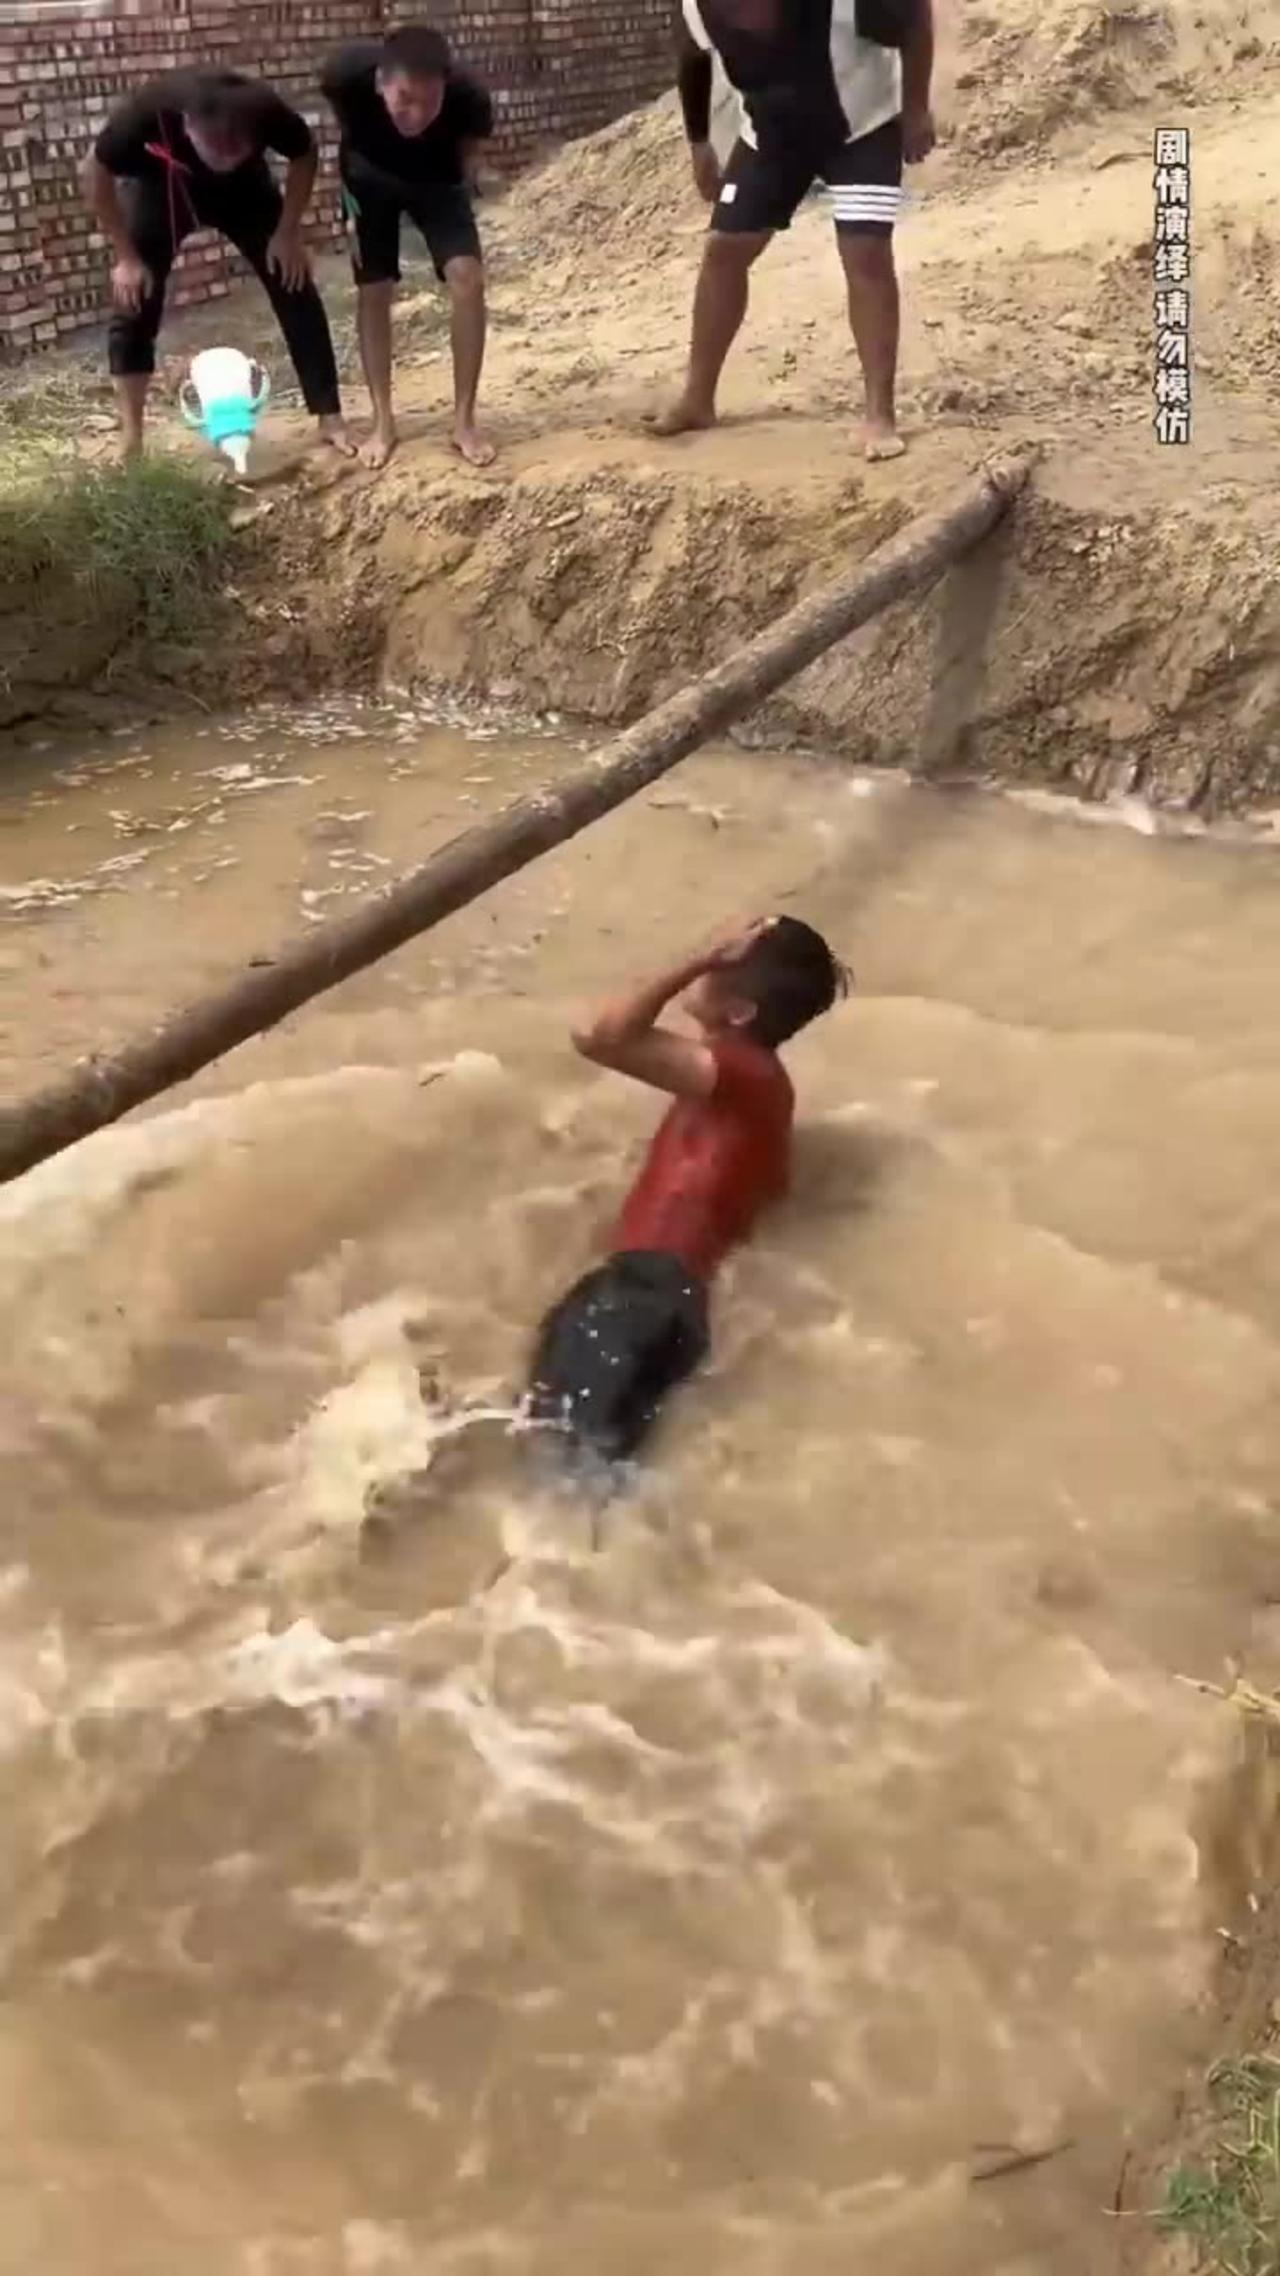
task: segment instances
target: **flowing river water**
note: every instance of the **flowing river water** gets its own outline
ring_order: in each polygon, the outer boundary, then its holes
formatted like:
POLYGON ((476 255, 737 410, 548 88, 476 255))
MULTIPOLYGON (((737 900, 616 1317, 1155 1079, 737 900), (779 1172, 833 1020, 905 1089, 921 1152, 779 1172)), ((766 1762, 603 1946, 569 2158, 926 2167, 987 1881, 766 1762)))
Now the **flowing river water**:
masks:
MULTIPOLYGON (((1280 1446, 1279 899, 1269 850, 1103 828, 1000 800, 869 783, 811 759, 712 753, 168 1102, 0 1192, 0 1758, 3 1764, 0 2268, 72 2276, 651 2276, 1038 2276, 1114 2266, 1113 2192, 1123 2148, 1197 2049, 1221 1944, 1257 1869, 1230 1714, 1178 1679, 1280 1673, 1273 1507, 1280 1446), (794 1197, 724 1276, 713 1366, 676 1401, 644 1484, 600 1525, 540 1494, 503 1422, 538 1312, 587 1259, 656 1113, 651 1099, 574 1061, 566 1032, 576 1002, 736 916, 774 905, 810 915, 856 965, 858 993, 792 1050, 800 1107, 794 1197), (1058 2150, 1046 2164, 981 2183, 992 2143, 1058 2150)), ((570 756, 554 741, 331 707, 126 735, 9 764, 0 795, 1 1052, 8 1096, 151 1019, 357 895, 570 756)))

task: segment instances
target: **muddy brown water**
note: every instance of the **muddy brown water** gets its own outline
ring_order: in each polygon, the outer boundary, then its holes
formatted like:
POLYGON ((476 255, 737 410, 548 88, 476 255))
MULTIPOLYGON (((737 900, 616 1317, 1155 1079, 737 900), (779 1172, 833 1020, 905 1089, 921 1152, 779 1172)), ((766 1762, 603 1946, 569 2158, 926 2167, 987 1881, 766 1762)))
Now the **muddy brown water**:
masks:
MULTIPOLYGON (((1113 2266, 1112 2196, 1124 2146, 1195 2052, 1247 1853, 1221 1802, 1239 1741, 1232 1718, 1177 1679, 1278 1673, 1273 1503, 1280 1434, 1280 1208, 1275 1197, 1280 906, 1272 854, 861 780, 811 759, 700 756, 644 799, 155 1110, 0 1194, 0 1725, 4 1786, 0 2267, 70 2276, 636 2273, 1009 2276, 1113 2266), (538 1310, 585 1261, 654 1116, 648 1099, 573 1062, 565 1032, 576 1000, 732 916, 774 904, 810 914, 856 964, 860 992, 791 1053, 801 1104, 794 1194, 720 1288, 714 1365, 674 1408, 645 1484, 602 1528, 539 1493, 502 1422, 538 1310), (983 2184, 989 2144, 1065 2144, 1050 2163, 983 2184)), ((0 792, 5 1084, 11 1094, 344 902, 569 755, 544 737, 472 736, 412 712, 325 710, 135 735, 24 760, 0 792)))

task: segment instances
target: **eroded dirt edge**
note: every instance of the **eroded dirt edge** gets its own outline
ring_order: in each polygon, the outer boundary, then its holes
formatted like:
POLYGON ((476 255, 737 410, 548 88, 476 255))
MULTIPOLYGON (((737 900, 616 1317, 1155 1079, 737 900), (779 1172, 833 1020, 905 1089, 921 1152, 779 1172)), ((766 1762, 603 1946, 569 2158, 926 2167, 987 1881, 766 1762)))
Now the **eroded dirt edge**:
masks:
MULTIPOLYGON (((910 479, 881 485, 817 425, 808 439, 791 420, 785 440, 790 477, 749 480, 740 460, 769 449, 766 438, 716 437, 718 464, 654 463, 652 451, 603 438, 593 466, 515 468, 487 483, 418 456, 381 483, 268 484, 244 532, 227 602, 178 649, 142 659, 109 614, 88 627, 55 595, 1 627, 0 724, 31 727, 70 712, 82 718, 146 687, 152 704, 222 703, 265 692, 288 700, 324 687, 430 683, 613 726, 628 720, 723 657, 804 593, 856 562, 982 463, 973 435, 921 453, 910 479)), ((774 741, 809 740, 857 761, 1046 784, 1094 799, 1125 792, 1209 816, 1266 805, 1280 794, 1280 607, 1263 537, 1247 521, 1232 534, 1192 509, 1089 511, 1057 494, 1049 460, 1002 529, 920 600, 900 604, 799 677, 751 722, 750 733, 774 741)))

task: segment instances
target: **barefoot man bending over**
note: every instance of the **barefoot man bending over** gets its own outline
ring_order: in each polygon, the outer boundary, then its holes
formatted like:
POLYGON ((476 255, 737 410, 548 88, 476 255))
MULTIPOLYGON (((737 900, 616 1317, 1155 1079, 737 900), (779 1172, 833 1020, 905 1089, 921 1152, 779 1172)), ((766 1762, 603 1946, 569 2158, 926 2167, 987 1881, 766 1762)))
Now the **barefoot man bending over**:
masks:
POLYGON ((112 111, 83 170, 86 200, 111 249, 114 310, 108 333, 108 366, 116 382, 126 456, 139 452, 168 275, 185 239, 198 229, 216 229, 245 257, 265 287, 290 352, 307 408, 316 417, 321 438, 345 455, 352 453, 341 415, 338 376, 327 317, 307 261, 300 231, 317 170, 316 144, 306 121, 270 88, 223 69, 178 69, 144 87, 112 111), (283 198, 272 178, 264 154, 271 149, 287 162, 283 198))
POLYGON ((427 25, 405 25, 381 43, 350 44, 328 60, 320 83, 340 126, 339 170, 352 231, 361 355, 374 410, 374 434, 363 455, 375 468, 385 464, 397 441, 392 404, 392 304, 399 275, 400 218, 407 214, 420 232, 450 299, 455 403, 453 445, 471 464, 486 465, 495 454, 476 429, 475 412, 486 334, 485 278, 468 180, 476 149, 493 131, 493 107, 486 89, 453 65, 445 37, 427 25))
POLYGON ((866 386, 866 456, 875 460, 902 452, 894 408, 900 310, 891 235, 900 208, 903 164, 922 161, 934 144, 929 104, 933 54, 932 0, 741 0, 684 0, 679 90, 698 188, 714 208, 695 296, 689 369, 682 397, 656 422, 659 433, 672 435, 713 425, 720 374, 747 309, 749 271, 778 230, 785 230, 816 180, 828 190, 847 287, 849 318, 866 386), (723 172, 710 142, 712 67, 716 56, 741 105, 740 134, 723 172))

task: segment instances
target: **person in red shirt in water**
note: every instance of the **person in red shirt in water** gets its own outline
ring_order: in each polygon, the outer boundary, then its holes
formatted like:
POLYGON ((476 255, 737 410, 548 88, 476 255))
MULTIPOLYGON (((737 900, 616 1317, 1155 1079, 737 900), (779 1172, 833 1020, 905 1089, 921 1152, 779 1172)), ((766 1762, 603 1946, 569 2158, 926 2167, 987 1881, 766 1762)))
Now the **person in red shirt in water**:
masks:
POLYGON ((748 1237, 762 1211, 782 1197, 788 1186, 794 1093, 777 1049, 845 993, 851 981, 820 934, 796 918, 780 916, 759 922, 597 1012, 572 1038, 582 1056, 674 1096, 615 1227, 606 1260, 587 1272, 551 1310, 539 1330, 531 1372, 528 1413, 533 1421, 562 1430, 572 1451, 613 1465, 634 1456, 655 1420, 662 1398, 702 1362, 709 1345, 709 1283, 728 1252, 748 1237), (657 1024, 669 1004, 679 995, 688 1031, 657 1024))

